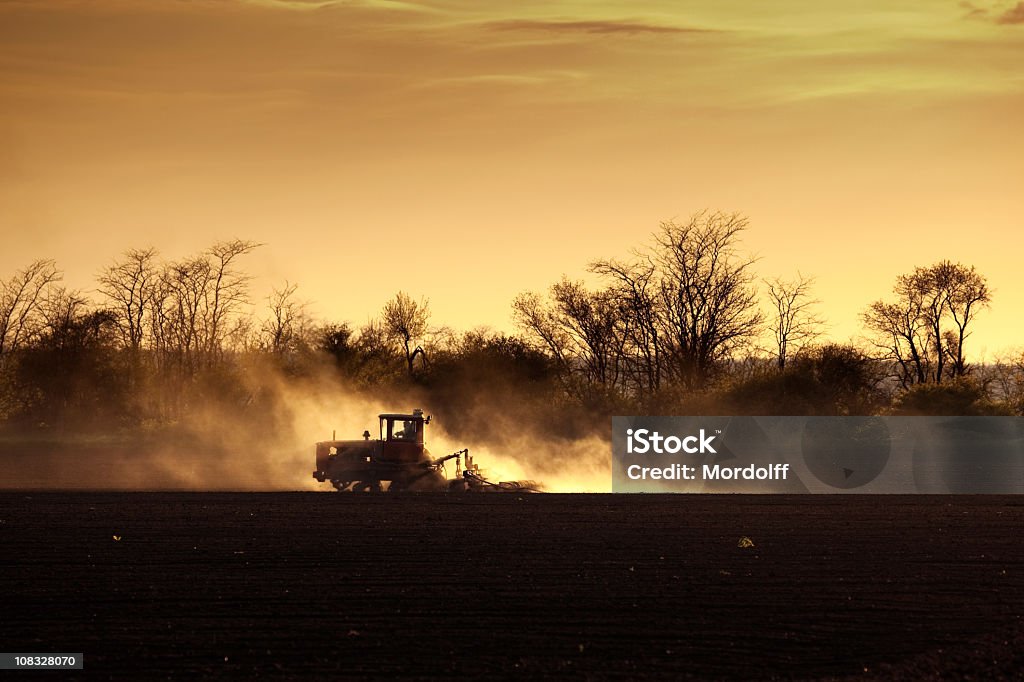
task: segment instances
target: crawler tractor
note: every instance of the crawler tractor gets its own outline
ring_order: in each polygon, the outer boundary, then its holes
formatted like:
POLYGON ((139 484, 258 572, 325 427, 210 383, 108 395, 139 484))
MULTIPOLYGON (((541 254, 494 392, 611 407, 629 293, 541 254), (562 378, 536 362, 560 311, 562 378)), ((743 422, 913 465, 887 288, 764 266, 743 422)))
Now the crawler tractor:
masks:
POLYGON ((379 415, 379 438, 372 441, 370 431, 364 431, 362 440, 332 440, 316 443, 316 469, 313 473, 314 478, 321 482, 329 481, 339 491, 372 492, 472 490, 477 491, 514 491, 533 492, 536 486, 528 482, 509 482, 493 483, 483 478, 467 448, 435 459, 424 446, 424 431, 431 418, 416 408, 411 414, 384 413, 379 415), (454 458, 457 478, 449 481, 444 474, 444 464, 454 458))

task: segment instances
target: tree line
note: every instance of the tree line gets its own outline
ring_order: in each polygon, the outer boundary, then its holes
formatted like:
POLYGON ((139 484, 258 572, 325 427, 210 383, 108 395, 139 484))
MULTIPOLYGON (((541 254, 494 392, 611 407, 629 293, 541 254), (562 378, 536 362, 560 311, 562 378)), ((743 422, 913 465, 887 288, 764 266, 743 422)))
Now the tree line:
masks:
POLYGON ((545 293, 523 293, 513 304, 516 321, 530 340, 546 351, 556 364, 567 390, 584 403, 618 402, 652 411, 714 409, 768 413, 836 413, 918 410, 1011 411, 1019 408, 1019 373, 1019 361, 1003 361, 975 373, 966 353, 977 315, 992 302, 987 280, 974 268, 946 260, 897 277, 892 297, 867 304, 862 315, 863 343, 854 344, 823 343, 824 323, 813 290, 814 279, 798 273, 792 278, 759 279, 755 272, 756 258, 742 251, 740 240, 749 223, 742 215, 703 211, 683 222, 665 221, 649 242, 624 259, 601 259, 588 266, 601 284, 593 289, 564 277, 545 293))
POLYGON ((467 414, 479 403, 516 404, 531 418, 564 429, 567 423, 602 428, 601 417, 616 413, 843 414, 882 413, 1021 414, 1024 407, 1024 361, 1012 358, 985 365, 972 361, 970 340, 979 314, 993 302, 987 279, 972 267, 946 260, 898 275, 890 297, 866 303, 862 313, 863 343, 828 342, 811 276, 760 278, 756 259, 741 248, 748 221, 739 214, 703 211, 684 221, 668 221, 628 256, 596 260, 587 266, 594 284, 562 277, 543 292, 524 292, 511 303, 516 334, 433 326, 428 300, 400 292, 382 306, 379 315, 362 326, 313 319, 295 284, 286 282, 261 301, 254 301, 243 260, 260 245, 236 238, 180 260, 165 260, 153 249, 128 249, 100 270, 92 295, 66 288, 56 262, 40 259, 0 281, 0 424, 32 429, 103 428, 172 423, 211 401, 243 414, 266 399, 261 383, 268 373, 293 384, 328 377, 346 389, 370 395, 413 395, 436 410, 467 414))

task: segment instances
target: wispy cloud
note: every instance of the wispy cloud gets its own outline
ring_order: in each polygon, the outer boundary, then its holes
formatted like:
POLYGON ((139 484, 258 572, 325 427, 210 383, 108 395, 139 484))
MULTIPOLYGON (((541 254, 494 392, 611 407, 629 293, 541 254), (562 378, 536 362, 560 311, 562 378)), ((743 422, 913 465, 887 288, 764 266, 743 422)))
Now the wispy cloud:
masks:
POLYGON ((958 5, 966 11, 966 13, 963 18, 968 19, 987 19, 989 15, 988 9, 979 6, 968 0, 962 0, 958 5))
POLYGON ((587 20, 505 20, 507 21, 490 22, 484 25, 495 30, 514 31, 541 31, 552 32, 610 34, 675 34, 712 32, 712 29, 654 24, 629 21, 587 20))
POLYGON ((997 18, 997 23, 1005 25, 1009 25, 1024 24, 1024 2, 1018 2, 1018 4, 1005 12, 997 18))
POLYGON ((409 2, 401 0, 240 0, 244 3, 269 7, 298 10, 315 10, 332 7, 407 11, 422 12, 435 12, 432 8, 417 2, 409 2))
POLYGON ((586 79, 586 75, 578 72, 560 71, 549 71, 533 74, 512 74, 494 73, 431 79, 414 84, 411 89, 425 89, 444 88, 506 86, 514 87, 521 86, 525 87, 555 85, 562 85, 586 79))
POLYGON ((964 15, 964 19, 978 19, 995 23, 1001 25, 1015 25, 1024 24, 1024 2, 1018 2, 1008 9, 1003 9, 1005 3, 997 2, 988 7, 977 4, 969 0, 962 0, 959 5, 968 12, 964 15))

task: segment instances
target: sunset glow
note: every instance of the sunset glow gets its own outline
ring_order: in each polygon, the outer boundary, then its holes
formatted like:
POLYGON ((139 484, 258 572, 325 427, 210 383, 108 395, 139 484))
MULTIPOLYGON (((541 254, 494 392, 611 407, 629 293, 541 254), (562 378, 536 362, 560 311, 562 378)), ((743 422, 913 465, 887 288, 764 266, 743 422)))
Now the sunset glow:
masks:
POLYGON ((319 316, 362 323, 399 289, 429 297, 436 323, 512 330, 510 301, 522 290, 542 290, 564 273, 577 279, 595 258, 622 256, 646 241, 659 222, 710 207, 749 216, 744 245, 758 255, 761 276, 814 275, 831 336, 843 340, 860 334, 859 315, 871 301, 887 295, 897 274, 947 258, 978 267, 994 289, 992 309, 977 320, 974 352, 989 355, 1020 344, 1024 142, 1017 131, 1024 116, 1024 5, 1011 2, 737 2, 733 1, 520 3, 260 0, 34 2, 0 1, 0 221, 4 237, 0 269, 8 273, 36 258, 55 257, 69 285, 91 290, 96 272, 127 247, 155 245, 168 259, 199 251, 217 239, 237 236, 267 244, 248 259, 257 300, 286 279, 298 283, 319 316))

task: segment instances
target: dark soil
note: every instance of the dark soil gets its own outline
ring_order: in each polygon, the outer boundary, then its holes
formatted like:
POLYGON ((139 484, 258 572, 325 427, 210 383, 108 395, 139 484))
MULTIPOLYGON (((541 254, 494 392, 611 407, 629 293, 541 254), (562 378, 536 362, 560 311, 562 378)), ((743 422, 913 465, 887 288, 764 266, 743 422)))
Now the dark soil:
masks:
POLYGON ((12 652, 83 652, 89 679, 344 677, 508 677, 801 679, 843 677, 914 680, 925 678, 1017 679, 1024 666, 1024 497, 542 495, 362 495, 325 493, 4 493, 0 494, 0 650, 12 652))

